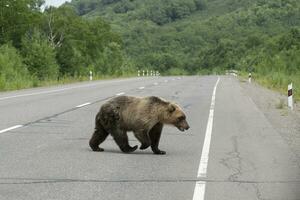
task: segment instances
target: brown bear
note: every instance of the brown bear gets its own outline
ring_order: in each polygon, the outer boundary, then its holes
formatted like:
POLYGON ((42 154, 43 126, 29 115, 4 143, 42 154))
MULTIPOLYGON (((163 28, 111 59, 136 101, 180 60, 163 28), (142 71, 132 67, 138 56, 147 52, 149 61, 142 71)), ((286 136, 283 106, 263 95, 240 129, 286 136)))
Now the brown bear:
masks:
POLYGON ((150 145, 154 154, 165 154, 165 151, 161 151, 158 147, 161 134, 163 128, 163 124, 168 124, 176 126, 181 131, 188 130, 189 126, 186 120, 186 116, 182 110, 177 104, 169 102, 161 98, 155 96, 145 97, 121 96, 112 99, 103 104, 95 119, 95 130, 89 142, 89 144, 93 151, 105 151, 98 146, 104 141, 110 133, 122 152, 129 153, 135 151, 138 146, 131 147, 128 142, 127 131, 133 131, 134 135, 141 143, 140 149, 147 149, 150 145))

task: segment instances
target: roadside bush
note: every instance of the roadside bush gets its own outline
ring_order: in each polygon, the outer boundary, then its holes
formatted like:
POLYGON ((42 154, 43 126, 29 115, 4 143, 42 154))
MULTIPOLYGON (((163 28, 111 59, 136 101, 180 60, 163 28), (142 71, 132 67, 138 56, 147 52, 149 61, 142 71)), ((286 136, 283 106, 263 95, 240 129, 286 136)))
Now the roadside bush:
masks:
POLYGON ((11 46, 13 45, 7 44, 5 44, 0 47, 0 90, 16 89, 20 89, 20 88, 32 86, 32 80, 34 80, 30 76, 26 67, 27 66, 22 63, 22 58, 15 48, 11 46))

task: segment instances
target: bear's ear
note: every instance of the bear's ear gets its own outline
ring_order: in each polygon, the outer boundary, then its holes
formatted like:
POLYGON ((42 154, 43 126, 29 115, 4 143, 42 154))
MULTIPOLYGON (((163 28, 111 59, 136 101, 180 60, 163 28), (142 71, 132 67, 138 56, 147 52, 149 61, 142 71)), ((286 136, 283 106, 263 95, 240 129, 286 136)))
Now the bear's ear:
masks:
POLYGON ((168 111, 171 113, 175 111, 176 109, 176 107, 172 104, 170 103, 168 106, 168 111))

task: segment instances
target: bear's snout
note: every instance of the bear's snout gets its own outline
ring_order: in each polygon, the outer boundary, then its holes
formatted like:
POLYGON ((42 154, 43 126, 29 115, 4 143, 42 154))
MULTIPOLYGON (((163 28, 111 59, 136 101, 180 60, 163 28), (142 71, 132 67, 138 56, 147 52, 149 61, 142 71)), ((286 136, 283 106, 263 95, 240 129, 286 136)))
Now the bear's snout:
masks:
POLYGON ((183 121, 176 126, 179 130, 183 132, 184 131, 189 129, 190 127, 186 121, 183 121))
POLYGON ((188 124, 187 127, 184 129, 188 130, 190 127, 188 124))
POLYGON ((185 122, 183 128, 186 130, 188 130, 190 127, 187 122, 185 122))

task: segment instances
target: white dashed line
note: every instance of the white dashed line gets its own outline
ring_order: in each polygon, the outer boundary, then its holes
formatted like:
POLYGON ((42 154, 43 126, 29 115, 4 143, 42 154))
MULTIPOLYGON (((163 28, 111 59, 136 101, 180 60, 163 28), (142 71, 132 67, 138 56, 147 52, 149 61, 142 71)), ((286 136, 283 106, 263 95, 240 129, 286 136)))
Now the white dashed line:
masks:
POLYGON ((80 108, 91 104, 89 101, 88 103, 86 103, 76 106, 76 108, 80 108))
POLYGON ((9 131, 19 128, 23 127, 23 125, 17 125, 3 130, 0 130, 0 133, 8 132, 9 131))
POLYGON ((120 96, 126 94, 123 92, 116 94, 116 96, 120 96))
MULTIPOLYGON (((216 92, 218 84, 220 80, 220 78, 219 77, 214 87, 213 93, 212 96, 210 110, 207 125, 204 142, 202 150, 202 152, 197 175, 197 178, 205 178, 207 174, 207 169, 209 157, 210 144, 213 125, 214 113, 215 104, 216 92)), ((202 181, 197 181, 195 185, 193 200, 204 200, 205 194, 205 188, 206 182, 202 181)))
POLYGON ((167 83, 169 81, 167 80, 163 81, 167 83))
POLYGON ((144 87, 139 87, 140 90, 146 88, 144 87))
POLYGON ((156 83, 155 81, 154 85, 158 85, 157 81, 156 83))

